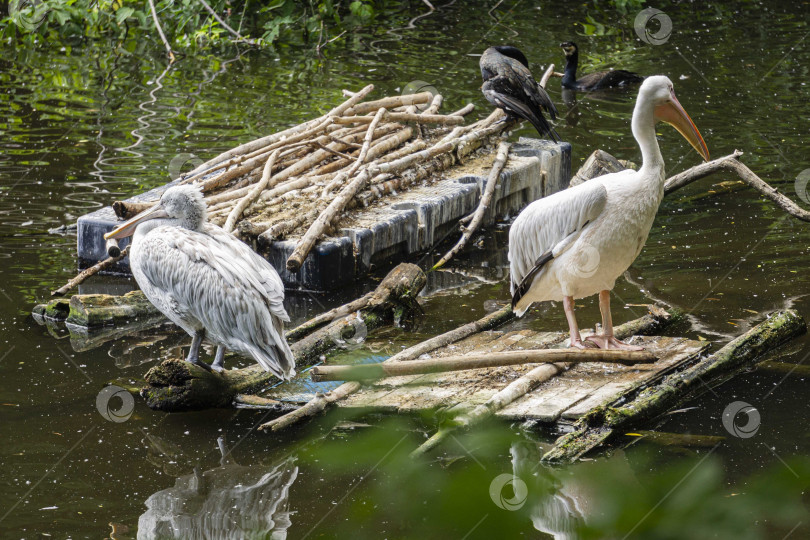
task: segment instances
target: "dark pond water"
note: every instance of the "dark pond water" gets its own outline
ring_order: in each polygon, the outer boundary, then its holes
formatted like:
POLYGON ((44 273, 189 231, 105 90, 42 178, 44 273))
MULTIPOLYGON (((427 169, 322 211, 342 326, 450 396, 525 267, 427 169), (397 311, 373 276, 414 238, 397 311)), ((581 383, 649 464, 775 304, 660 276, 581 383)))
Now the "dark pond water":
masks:
MULTIPOLYGON (((32 321, 29 310, 75 273, 75 236, 47 232, 113 200, 167 182, 170 160, 189 152, 207 158, 241 142, 305 120, 340 101, 339 89, 373 84, 390 94, 416 78, 433 83, 445 94, 448 111, 473 100, 480 116, 489 110, 481 95, 476 54, 494 42, 518 44, 536 65, 563 61, 558 42, 577 38, 588 70, 610 65, 672 77, 679 99, 698 125, 714 158, 742 148, 748 166, 796 200, 795 177, 810 165, 807 152, 810 50, 807 4, 743 2, 716 4, 679 2, 659 6, 673 22, 672 38, 657 47, 638 40, 633 30, 634 9, 624 16, 612 7, 507 1, 482 3, 456 2, 395 31, 380 27, 333 44, 323 60, 308 49, 283 46, 268 52, 235 51, 189 57, 167 71, 161 52, 145 42, 52 49, 19 49, 12 43, 0 44, 0 321, 0 536, 4 538, 67 537, 165 538, 443 537, 448 538, 525 537, 588 538, 808 538, 810 522, 799 493, 810 475, 803 457, 810 455, 806 380, 800 369, 791 374, 757 369, 711 390, 660 422, 661 431, 726 436, 718 447, 664 449, 638 444, 605 458, 562 470, 537 467, 537 458, 555 434, 522 432, 515 426, 493 424, 455 440, 431 462, 413 462, 406 457, 433 424, 431 419, 380 420, 375 428, 329 431, 341 415, 332 414, 283 436, 269 437, 251 431, 266 415, 246 410, 167 415, 150 411, 137 399, 134 414, 124 423, 107 422, 96 410, 96 397, 107 381, 137 381, 150 365, 143 363, 187 341, 163 331, 78 352, 64 335, 53 335, 32 321), (721 424, 722 411, 733 401, 746 401, 761 413, 761 427, 752 439, 730 437, 721 424), (524 477, 529 495, 501 493, 507 500, 527 499, 513 512, 489 493, 500 474, 524 477), (231 453, 221 461, 217 438, 231 453)), ((615 291, 615 305, 647 303, 651 297, 684 309, 692 320, 671 332, 721 344, 761 321, 769 311, 793 306, 808 318, 810 230, 748 189, 712 194, 712 184, 731 179, 718 174, 665 199, 644 251, 615 291)), ((426 319, 416 335, 393 329, 376 335, 352 355, 384 354, 479 317, 508 299, 505 226, 487 232, 445 273, 434 275, 425 301, 426 319)), ((556 130, 573 145, 575 168, 596 147, 636 162, 641 158, 629 129, 633 94, 609 100, 581 96, 573 108, 563 105, 558 80, 552 80, 549 91, 565 117, 556 130)), ((700 160, 673 129, 660 127, 661 149, 673 174, 700 160)), ((290 293, 287 306, 298 321, 354 295, 355 290, 319 297, 290 293)), ((566 328, 560 307, 541 306, 514 326, 551 330, 566 328)), ((774 355, 780 362, 802 364, 810 354, 810 342, 803 337, 774 355)), ((599 318, 593 299, 581 302, 580 321, 590 325, 599 318)), ((82 291, 130 287, 125 280, 90 283, 82 291)), ((633 307, 616 310, 617 323, 635 317, 633 307)), ((412 2, 413 17, 425 11, 423 3, 412 2)))

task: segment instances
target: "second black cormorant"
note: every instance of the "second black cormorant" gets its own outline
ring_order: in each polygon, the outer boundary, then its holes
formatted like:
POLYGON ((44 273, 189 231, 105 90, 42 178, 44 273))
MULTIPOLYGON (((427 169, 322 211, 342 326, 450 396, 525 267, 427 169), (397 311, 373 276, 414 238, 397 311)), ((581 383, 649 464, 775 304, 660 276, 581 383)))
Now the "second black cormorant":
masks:
POLYGON ((524 54, 513 46, 495 46, 487 48, 481 57, 479 65, 484 83, 481 88, 486 99, 493 105, 502 109, 512 118, 521 118, 529 121, 541 135, 550 137, 556 142, 559 138, 543 114, 544 110, 552 119, 556 119, 557 110, 545 90, 536 82, 528 68, 528 62, 524 54))
POLYGON ((564 88, 583 91, 592 91, 638 84, 643 81, 644 77, 635 73, 621 69, 590 73, 577 80, 576 75, 578 64, 578 48, 576 44, 569 41, 560 44, 566 56, 566 64, 562 84, 564 88))

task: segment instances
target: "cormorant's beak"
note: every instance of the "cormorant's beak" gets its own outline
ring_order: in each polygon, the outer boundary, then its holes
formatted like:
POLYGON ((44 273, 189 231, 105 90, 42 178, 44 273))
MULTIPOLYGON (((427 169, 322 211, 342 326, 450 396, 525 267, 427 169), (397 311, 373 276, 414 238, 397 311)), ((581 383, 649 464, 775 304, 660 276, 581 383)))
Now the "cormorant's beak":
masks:
POLYGON ((125 238, 134 234, 137 225, 150 219, 162 218, 169 217, 159 202, 151 208, 140 213, 124 223, 112 231, 104 235, 105 240, 113 238, 118 239, 125 238))
POLYGON ((654 108, 654 115, 657 120, 663 121, 673 126, 693 147, 703 158, 705 161, 709 161, 709 151, 704 141, 697 128, 672 91, 670 101, 654 108))

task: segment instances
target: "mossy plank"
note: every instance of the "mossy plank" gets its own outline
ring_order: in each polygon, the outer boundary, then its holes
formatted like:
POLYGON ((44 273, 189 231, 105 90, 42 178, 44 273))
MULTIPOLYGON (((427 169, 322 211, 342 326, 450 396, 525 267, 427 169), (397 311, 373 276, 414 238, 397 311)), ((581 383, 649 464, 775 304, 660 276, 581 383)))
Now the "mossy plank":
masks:
POLYGON ((117 296, 101 294, 77 295, 72 296, 69 303, 69 313, 65 323, 92 328, 96 327, 125 325, 131 322, 149 319, 161 320, 163 316, 145 296, 141 291, 133 291, 121 296, 117 296))
POLYGON ((624 391, 634 386, 647 383, 698 355, 708 344, 682 338, 660 337, 636 337, 633 342, 643 346, 659 358, 655 363, 626 366, 611 364, 585 364, 577 365, 540 386, 496 413, 500 417, 513 420, 535 420, 548 423, 557 421, 560 417, 577 418, 591 409, 609 402, 624 391))
POLYGON ((634 395, 623 396, 623 404, 598 407, 583 415, 577 423, 574 431, 558 439, 554 447, 543 456, 543 460, 557 462, 574 460, 607 441, 615 434, 654 417, 677 405, 710 383, 717 383, 730 377, 756 362, 761 356, 806 332, 806 323, 794 309, 772 314, 764 321, 744 334, 734 339, 715 353, 688 368, 667 375, 658 384, 648 387, 634 395))
MULTIPOLYGON (((606 378, 605 384, 593 391, 590 396, 564 411, 562 417, 569 420, 577 419, 592 409, 605 404, 613 402, 626 392, 639 386, 649 384, 682 365, 693 361, 709 347, 709 343, 679 338, 662 337, 655 340, 639 340, 645 347, 659 355, 659 361, 651 365, 642 365, 629 369, 624 366, 616 366, 606 378)), ((575 368, 570 375, 575 377, 577 372, 575 368)))
POLYGON ((41 318, 56 321, 63 321, 67 318, 70 311, 70 303, 69 299, 63 298, 57 298, 43 304, 38 304, 32 309, 32 314, 35 318, 41 318))

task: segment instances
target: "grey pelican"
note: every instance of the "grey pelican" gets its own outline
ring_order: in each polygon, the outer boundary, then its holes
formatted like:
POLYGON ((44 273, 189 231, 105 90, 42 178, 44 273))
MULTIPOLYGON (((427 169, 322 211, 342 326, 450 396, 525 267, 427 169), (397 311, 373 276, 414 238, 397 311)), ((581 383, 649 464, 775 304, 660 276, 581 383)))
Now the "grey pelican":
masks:
POLYGON ((664 193, 665 174, 664 163, 656 138, 655 125, 657 120, 667 122, 677 129, 705 160, 709 159, 708 149, 698 130, 675 96, 672 82, 666 76, 654 76, 646 79, 640 88, 632 119, 632 131, 642 153, 642 166, 638 171, 628 170, 602 176, 533 202, 520 213, 511 227, 509 236, 512 306, 518 316, 522 316, 532 303, 549 300, 562 301, 570 331, 570 346, 580 348, 596 345, 601 348, 641 349, 619 341, 614 337, 610 307, 610 293, 616 281, 638 256, 645 243, 664 193), (583 343, 574 313, 574 299, 590 296, 598 293, 604 333, 586 338, 590 343, 583 343))
POLYGON ((208 368, 199 358, 199 348, 204 338, 219 346, 212 368, 221 372, 226 349, 252 356, 264 369, 283 379, 294 376, 294 357, 284 337, 283 325, 289 318, 283 306, 284 292, 283 283, 273 267, 245 244, 219 227, 206 222, 206 206, 200 191, 193 186, 183 185, 169 188, 163 194, 158 204, 136 216, 105 235, 105 239, 134 236, 129 258, 133 276, 148 299, 164 314, 193 337, 187 361, 208 368))
POLYGON ((510 118, 522 118, 527 120, 533 125, 540 135, 549 136, 556 142, 558 137, 543 115, 544 109, 552 119, 556 119, 557 110, 544 88, 536 82, 528 68, 528 60, 520 50, 511 46, 494 46, 486 49, 482 55, 479 64, 484 83, 481 88, 484 96, 491 104, 504 110, 510 118))

